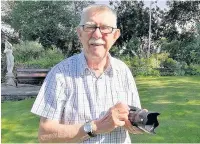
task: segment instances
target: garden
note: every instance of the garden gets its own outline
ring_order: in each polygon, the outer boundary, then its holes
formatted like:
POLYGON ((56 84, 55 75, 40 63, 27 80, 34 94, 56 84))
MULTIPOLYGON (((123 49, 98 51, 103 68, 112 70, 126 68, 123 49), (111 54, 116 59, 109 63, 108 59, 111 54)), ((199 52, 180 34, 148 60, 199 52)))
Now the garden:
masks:
MULTIPOLYGON (((156 130, 156 134, 154 135, 145 133, 141 135, 131 135, 132 141, 134 143, 198 143, 200 140, 200 130, 199 121, 200 115, 199 111, 200 101, 200 92, 199 85, 200 77, 195 76, 191 77, 169 76, 171 77, 137 77, 136 80, 137 85, 141 100, 142 107, 148 109, 152 111, 157 111, 161 113, 158 117, 160 125, 156 130)), ((28 99, 21 101, 12 102, 10 101, 2 103, 2 117, 1 119, 2 123, 1 128, 2 139, 2 143, 37 143, 37 137, 39 118, 30 112, 32 106, 35 99, 28 99)))
MULTIPOLYGON (((199 123, 200 115, 200 37, 200 1, 166 1, 167 9, 159 9, 153 1, 151 7, 145 7, 143 1, 113 1, 108 4, 117 11, 118 27, 121 31, 121 35, 110 51, 111 55, 121 60, 127 64, 135 78, 141 101, 142 107, 152 111, 156 111, 162 113, 158 117, 160 124, 156 131, 155 135, 145 133, 141 135, 131 135, 132 143, 196 143, 200 142, 200 127, 199 123)), ((64 59, 81 52, 81 47, 76 32, 76 28, 79 23, 80 15, 82 8, 95 2, 93 1, 2 1, 2 13, 1 72, 1 83, 5 83, 5 78, 7 69, 6 62, 6 56, 3 52, 5 47, 5 41, 9 41, 12 45, 12 50, 14 58, 14 67, 13 72, 15 76, 17 68, 24 68, 47 69, 51 68, 64 59), (2 28, 9 26, 15 33, 10 33, 2 28)), ((37 137, 38 131, 39 118, 30 112, 32 106, 35 98, 29 98, 19 101, 4 101, 1 105, 1 143, 38 143, 37 137)))

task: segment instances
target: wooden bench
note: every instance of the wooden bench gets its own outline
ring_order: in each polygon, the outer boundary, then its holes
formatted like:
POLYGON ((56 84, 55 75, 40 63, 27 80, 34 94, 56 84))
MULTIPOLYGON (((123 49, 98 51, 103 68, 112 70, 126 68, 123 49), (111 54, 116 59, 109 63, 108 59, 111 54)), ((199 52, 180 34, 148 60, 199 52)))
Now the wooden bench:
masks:
POLYGON ((27 69, 21 68, 17 68, 16 71, 16 86, 18 86, 20 84, 32 84, 41 85, 43 82, 47 74, 50 70, 51 69, 33 69, 25 68, 27 69))

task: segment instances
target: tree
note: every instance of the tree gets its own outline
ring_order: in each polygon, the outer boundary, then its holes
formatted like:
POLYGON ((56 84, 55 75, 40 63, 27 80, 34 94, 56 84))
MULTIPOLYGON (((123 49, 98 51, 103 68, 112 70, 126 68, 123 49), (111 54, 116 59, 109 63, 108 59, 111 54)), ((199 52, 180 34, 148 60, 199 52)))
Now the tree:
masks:
MULTIPOLYGON (((124 54, 128 54, 131 56, 135 55, 135 54, 139 56, 145 57, 147 53, 147 48, 149 29, 149 8, 144 8, 144 4, 143 1, 124 1, 118 2, 120 1, 114 1, 116 2, 111 1, 110 4, 115 6, 114 7, 117 12, 118 19, 118 23, 117 24, 121 31, 121 36, 118 40, 116 44, 120 47, 126 47, 126 49, 124 49, 124 54), (134 45, 135 43, 139 43, 138 47, 134 47, 130 46, 130 45, 134 45), (129 46, 127 46, 127 45, 129 42, 129 46), (139 42, 136 41, 140 40, 139 41, 139 42)), ((160 31, 158 31, 159 25, 158 17, 162 15, 160 14, 159 16, 160 10, 158 7, 152 9, 152 39, 155 40, 159 39, 160 31)))
POLYGON ((94 2, 88 1, 84 2, 84 1, 78 2, 80 1, 58 1, 60 2, 54 1, 16 1, 13 9, 11 13, 8 17, 6 22, 8 23, 16 30, 20 33, 22 40, 38 40, 45 48, 49 48, 53 45, 55 45, 68 55, 75 53, 80 50, 80 45, 77 38, 76 33, 76 27, 78 24, 82 8, 94 2))
POLYGON ((195 32, 197 22, 198 23, 200 23, 200 1, 177 1, 171 0, 173 1, 167 1, 167 6, 168 4, 169 9, 165 14, 163 22, 163 24, 165 27, 164 32, 164 36, 171 40, 177 39, 182 41, 184 39, 193 33, 195 32))
POLYGON ((200 51, 199 46, 199 29, 197 26, 200 22, 200 1, 168 1, 167 4, 169 7, 169 11, 166 12, 163 21, 162 25, 164 26, 163 32, 164 32, 163 36, 167 38, 167 42, 163 44, 163 50, 164 50, 170 53, 170 57, 180 62, 185 61, 188 65, 192 63, 199 63, 199 56, 200 51))
POLYGON ((167 19, 172 22, 178 22, 180 26, 185 25, 186 23, 194 20, 195 21, 200 22, 200 1, 177 1, 173 0, 171 1, 167 1, 167 4, 169 8, 169 11, 167 13, 167 19))

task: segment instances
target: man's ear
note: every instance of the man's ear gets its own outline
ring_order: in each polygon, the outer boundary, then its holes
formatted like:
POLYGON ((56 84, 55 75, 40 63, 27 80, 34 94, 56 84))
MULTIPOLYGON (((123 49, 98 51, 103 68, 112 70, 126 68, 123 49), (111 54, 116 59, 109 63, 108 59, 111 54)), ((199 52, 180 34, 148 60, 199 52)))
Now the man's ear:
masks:
POLYGON ((81 29, 82 28, 78 27, 76 29, 78 37, 79 37, 80 40, 81 37, 81 29))
POLYGON ((120 36, 120 29, 117 29, 114 33, 114 40, 116 41, 120 36))

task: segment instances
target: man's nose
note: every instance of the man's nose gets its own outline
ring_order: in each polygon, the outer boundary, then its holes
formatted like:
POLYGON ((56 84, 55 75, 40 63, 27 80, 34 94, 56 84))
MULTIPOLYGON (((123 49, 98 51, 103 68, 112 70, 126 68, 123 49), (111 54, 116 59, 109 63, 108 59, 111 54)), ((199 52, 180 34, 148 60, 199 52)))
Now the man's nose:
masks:
POLYGON ((97 29, 93 32, 92 37, 96 39, 102 38, 102 34, 99 28, 95 28, 97 29))

